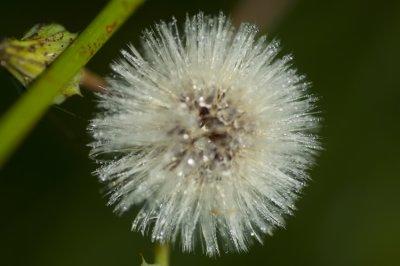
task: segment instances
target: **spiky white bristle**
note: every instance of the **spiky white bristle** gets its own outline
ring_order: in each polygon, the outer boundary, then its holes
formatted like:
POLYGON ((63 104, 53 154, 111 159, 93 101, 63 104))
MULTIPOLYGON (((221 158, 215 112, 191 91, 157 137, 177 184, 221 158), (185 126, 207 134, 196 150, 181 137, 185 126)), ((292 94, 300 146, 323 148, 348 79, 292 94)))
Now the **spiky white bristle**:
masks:
POLYGON ((118 212, 124 212, 135 204, 142 207, 133 223, 133 229, 145 233, 150 231, 152 240, 162 242, 179 242, 184 251, 192 251, 198 242, 208 255, 216 255, 222 251, 246 251, 253 240, 262 242, 264 233, 270 234, 275 227, 284 226, 284 216, 293 213, 294 202, 308 177, 307 170, 312 164, 320 143, 313 132, 320 120, 314 115, 316 98, 308 93, 309 84, 292 68, 290 56, 276 58, 280 48, 277 41, 267 42, 265 37, 256 39, 257 29, 254 25, 244 24, 236 31, 226 16, 210 17, 200 13, 186 20, 183 34, 179 32, 176 22, 157 24, 155 29, 146 31, 143 38, 143 56, 132 47, 127 51, 122 51, 123 58, 112 65, 114 76, 109 79, 108 93, 99 95, 99 106, 102 110, 91 122, 90 130, 95 140, 91 145, 93 155, 101 164, 96 173, 102 181, 107 182, 111 196, 109 203, 115 205, 118 212))

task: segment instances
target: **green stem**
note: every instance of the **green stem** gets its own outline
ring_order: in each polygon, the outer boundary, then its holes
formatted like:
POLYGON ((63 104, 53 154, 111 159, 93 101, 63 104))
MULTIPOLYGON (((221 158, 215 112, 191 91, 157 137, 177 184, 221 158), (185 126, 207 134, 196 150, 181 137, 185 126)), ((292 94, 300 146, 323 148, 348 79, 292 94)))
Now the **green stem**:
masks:
POLYGON ((46 111, 52 104, 54 99, 60 91, 79 71, 92 57, 110 37, 126 20, 129 16, 144 0, 111 0, 92 22, 78 37, 52 64, 32 85, 16 104, 0 119, 0 169, 12 153, 46 111))
POLYGON ((169 261, 170 249, 168 245, 166 244, 156 244, 155 249, 155 263, 161 266, 169 266, 169 261))

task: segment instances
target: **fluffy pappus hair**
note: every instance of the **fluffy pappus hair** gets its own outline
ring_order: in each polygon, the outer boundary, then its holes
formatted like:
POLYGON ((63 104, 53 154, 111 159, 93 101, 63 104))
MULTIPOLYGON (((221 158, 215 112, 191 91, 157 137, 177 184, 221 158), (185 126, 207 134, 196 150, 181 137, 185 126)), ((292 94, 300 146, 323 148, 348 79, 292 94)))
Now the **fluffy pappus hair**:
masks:
POLYGON ((184 251, 193 251, 197 242, 207 255, 215 255, 223 251, 246 251, 254 240, 262 243, 264 234, 271 234, 274 228, 284 226, 284 217, 293 213, 295 201, 308 178, 307 171, 312 164, 320 145, 315 132, 320 120, 316 114, 316 97, 309 93, 309 84, 292 66, 292 56, 277 57, 280 50, 278 41, 267 42, 266 37, 256 38, 257 28, 250 24, 242 24, 237 31, 223 14, 213 17, 200 14, 187 18, 181 33, 175 20, 170 23, 162 22, 144 33, 142 55, 133 47, 121 52, 123 57, 112 65, 114 75, 110 78, 107 93, 99 94, 98 106, 101 110, 91 122, 89 130, 93 137, 91 155, 101 164, 95 172, 107 186, 110 196, 110 204, 114 205, 117 212, 124 212, 134 205, 139 206, 140 210, 133 223, 133 230, 151 234, 152 241, 179 243, 184 251))

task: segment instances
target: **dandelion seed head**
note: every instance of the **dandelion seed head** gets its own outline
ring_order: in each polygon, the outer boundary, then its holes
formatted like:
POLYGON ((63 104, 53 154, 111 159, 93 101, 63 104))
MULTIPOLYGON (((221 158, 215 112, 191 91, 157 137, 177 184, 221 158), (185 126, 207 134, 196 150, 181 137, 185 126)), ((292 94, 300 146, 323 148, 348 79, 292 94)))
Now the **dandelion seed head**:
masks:
POLYGON ((309 93, 309 83, 291 66, 292 56, 277 57, 281 45, 276 41, 268 42, 265 37, 256 38, 257 30, 253 25, 243 23, 237 31, 223 14, 216 17, 205 16, 201 13, 187 18, 183 30, 179 31, 175 20, 168 24, 164 22, 157 24, 154 29, 145 31, 143 38, 143 54, 131 46, 128 51, 122 51, 122 58, 111 65, 115 75, 109 78, 108 93, 99 95, 99 106, 101 110, 91 122, 89 130, 95 139, 91 144, 91 154, 100 164, 95 173, 108 185, 110 196, 109 204, 114 205, 117 212, 124 212, 134 205, 141 207, 132 225, 134 230, 150 234, 153 241, 179 243, 184 251, 193 251, 198 244, 207 255, 216 255, 223 251, 246 251, 253 241, 262 242, 264 234, 271 234, 274 228, 284 226, 284 217, 293 213, 295 201, 308 178, 307 171, 312 164, 319 147, 318 137, 313 132, 318 127, 319 119, 315 114, 316 98, 309 93))

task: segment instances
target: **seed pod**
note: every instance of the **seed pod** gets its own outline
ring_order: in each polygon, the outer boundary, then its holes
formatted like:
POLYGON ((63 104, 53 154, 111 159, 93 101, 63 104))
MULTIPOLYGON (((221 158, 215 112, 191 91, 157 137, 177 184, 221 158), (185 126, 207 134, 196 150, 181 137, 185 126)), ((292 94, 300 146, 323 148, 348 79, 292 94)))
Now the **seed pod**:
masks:
MULTIPOLYGON (((0 64, 5 68, 20 82, 26 87, 49 66, 61 53, 66 48, 73 42, 77 35, 69 32, 62 26, 57 24, 37 24, 26 33, 22 39, 8 38, 0 43, 0 64)), ((62 91, 60 95, 53 101, 56 103, 61 103, 68 97, 76 94, 80 95, 79 83, 81 79, 81 72, 74 77, 74 78, 62 91)))

